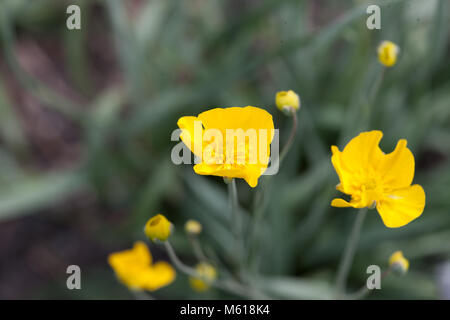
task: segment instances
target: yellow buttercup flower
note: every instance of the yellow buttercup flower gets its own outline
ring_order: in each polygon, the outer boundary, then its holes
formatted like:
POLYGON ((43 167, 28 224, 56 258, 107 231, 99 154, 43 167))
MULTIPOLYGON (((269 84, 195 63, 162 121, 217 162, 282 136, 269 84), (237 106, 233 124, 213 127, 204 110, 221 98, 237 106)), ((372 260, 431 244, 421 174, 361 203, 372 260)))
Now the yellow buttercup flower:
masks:
POLYGON ((297 111, 300 107, 300 98, 294 91, 290 90, 288 91, 283 91, 277 92, 276 97, 276 104, 278 109, 285 112, 293 112, 297 111))
POLYGON ((378 54, 378 58, 380 63, 387 67, 391 67, 395 65, 399 51, 399 50, 398 46, 394 43, 390 41, 383 41, 379 46, 377 50, 378 54))
POLYGON ((191 219, 185 223, 185 229, 186 233, 193 235, 197 235, 201 233, 202 229, 202 226, 198 221, 191 219))
POLYGON ((395 273, 401 274, 405 274, 408 271, 409 267, 409 262, 403 255, 402 251, 396 251, 390 256, 389 261, 389 265, 395 273))
POLYGON ((403 139, 399 140, 394 151, 388 154, 383 153, 379 147, 379 143, 383 135, 381 131, 362 132, 348 143, 342 152, 335 146, 331 146, 332 154, 331 160, 341 182, 335 187, 340 191, 351 196, 351 202, 340 199, 334 199, 331 204, 333 207, 376 208, 386 226, 392 228, 404 226, 421 215, 425 205, 425 194, 423 189, 419 184, 411 185, 414 175, 414 156, 407 147, 407 141, 403 139))
POLYGON ((266 111, 256 107, 249 106, 245 107, 217 108, 203 112, 196 117, 192 116, 186 116, 179 119, 177 123, 182 130, 181 139, 197 157, 201 157, 201 161, 194 166, 194 171, 198 174, 219 176, 229 178, 243 178, 252 188, 257 185, 258 179, 267 168, 270 155, 270 147, 274 134, 274 126, 272 116, 266 111))
POLYGON ((201 262, 195 267, 196 272, 203 278, 189 277, 189 281, 191 286, 195 291, 199 291, 199 292, 208 290, 210 287, 211 282, 213 282, 217 277, 217 272, 215 268, 210 264, 205 262, 201 262))
POLYGON ((132 249, 127 250, 110 254, 108 258, 108 262, 115 272, 119 280, 129 288, 133 290, 146 290, 153 291, 168 285, 174 281, 176 273, 172 266, 166 262, 159 262, 152 264, 152 257, 150 251, 143 241, 137 241, 132 249))
POLYGON ((147 237, 153 241, 157 240, 164 241, 170 236, 172 227, 170 221, 168 221, 166 217, 158 213, 157 215, 149 219, 145 226, 144 230, 147 237))

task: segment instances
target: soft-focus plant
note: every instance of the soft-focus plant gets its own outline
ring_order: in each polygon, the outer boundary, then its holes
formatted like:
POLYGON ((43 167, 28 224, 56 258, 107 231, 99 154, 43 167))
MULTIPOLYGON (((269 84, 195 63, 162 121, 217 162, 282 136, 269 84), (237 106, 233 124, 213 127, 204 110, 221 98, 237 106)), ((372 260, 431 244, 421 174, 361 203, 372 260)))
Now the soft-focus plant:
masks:
MULTIPOLYGON (((82 267, 83 297, 94 298, 179 298, 394 299, 443 298, 446 287, 435 271, 450 258, 450 197, 450 138, 449 1, 392 0, 374 1, 382 10, 381 30, 366 29, 367 4, 359 1, 290 1, 270 0, 233 2, 216 0, 80 1, 83 29, 69 32, 61 21, 67 5, 62 1, 34 0, 6 0, 0 2, 0 41, 2 49, 0 88, 0 228, 3 280, 1 294, 34 297, 80 298, 75 291, 62 290, 53 268, 78 261, 82 267), (191 120, 200 120, 201 129, 229 127, 279 129, 280 154, 250 165, 244 150, 241 164, 206 163, 210 154, 226 160, 226 147, 219 153, 208 141, 201 149, 202 162, 177 166, 169 159, 174 142, 170 140, 178 124, 182 132, 190 132, 191 120), (367 266, 378 265, 382 271, 381 291, 366 289, 367 266), (270 176, 262 172, 274 163, 279 165, 278 174, 270 176), (190 279, 206 285, 208 290, 193 291, 190 279), (27 268, 19 281, 8 272, 27 268), (216 273, 200 271, 197 265, 210 266, 216 273), (215 106, 255 106, 259 108, 215 108, 215 106), (146 239, 150 253, 135 242, 146 239), (158 263, 167 263, 164 273, 157 271, 158 263), (400 249, 405 255, 394 254, 390 264, 388 257, 400 249)), ((193 141, 181 134, 189 155, 198 158, 193 141)), ((277 140, 267 135, 268 146, 277 140)))

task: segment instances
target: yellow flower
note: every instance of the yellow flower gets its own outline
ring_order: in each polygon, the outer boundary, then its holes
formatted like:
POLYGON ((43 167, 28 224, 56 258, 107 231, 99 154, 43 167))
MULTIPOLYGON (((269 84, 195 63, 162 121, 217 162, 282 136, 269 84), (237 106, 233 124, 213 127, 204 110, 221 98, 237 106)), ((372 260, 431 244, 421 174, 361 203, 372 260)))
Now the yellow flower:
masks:
POLYGON ((196 117, 192 116, 186 116, 179 119, 177 123, 182 130, 181 139, 197 157, 201 157, 201 161, 194 166, 194 171, 201 175, 211 175, 232 178, 243 178, 252 188, 257 185, 258 179, 267 168, 270 155, 270 147, 274 134, 274 126, 272 117, 266 110, 250 106, 245 107, 217 108, 203 112, 196 117))
POLYGON ((147 237, 153 241, 157 239, 161 241, 165 241, 170 236, 172 227, 171 223, 167 219, 166 217, 158 213, 157 215, 149 219, 145 226, 144 230, 147 237))
POLYGON ((276 94, 276 104, 278 108, 282 111, 287 112, 294 112, 300 108, 300 101, 299 97, 294 91, 290 90, 288 91, 281 91, 276 94))
POLYGON ((351 202, 340 199, 334 199, 330 205, 337 207, 371 208, 376 207, 385 225, 390 228, 397 228, 407 224, 421 215, 425 205, 425 194, 423 189, 419 184, 411 185, 414 175, 414 157, 410 150, 406 147, 407 141, 403 139, 399 140, 394 151, 388 154, 383 153, 379 147, 379 143, 383 135, 381 131, 362 132, 347 144, 342 152, 335 146, 330 147, 333 154, 331 160, 340 180, 336 188, 340 191, 351 196, 351 202))
POLYGON ((132 249, 127 250, 110 254, 108 258, 108 262, 115 272, 119 280, 129 288, 133 290, 146 290, 153 291, 168 285, 174 281, 176 274, 171 265, 165 262, 159 262, 152 264, 152 257, 150 251, 143 241, 137 241, 132 249))
POLYGON ((383 41, 379 46, 377 50, 378 52, 378 58, 381 64, 382 64, 387 67, 391 67, 395 65, 399 51, 399 50, 398 46, 394 43, 390 41, 383 41))
POLYGON ((198 221, 191 219, 185 223, 185 229, 186 233, 193 235, 197 235, 201 233, 202 229, 202 226, 198 221))
POLYGON ((210 264, 205 262, 201 262, 195 267, 196 272, 203 278, 189 277, 189 281, 191 286, 195 291, 199 291, 199 292, 207 290, 210 288, 210 283, 214 281, 217 277, 217 272, 215 268, 210 264))
POLYGON ((390 256, 389 261, 389 265, 392 269, 395 272, 399 274, 404 274, 408 271, 409 267, 409 262, 403 255, 402 251, 396 251, 390 256))

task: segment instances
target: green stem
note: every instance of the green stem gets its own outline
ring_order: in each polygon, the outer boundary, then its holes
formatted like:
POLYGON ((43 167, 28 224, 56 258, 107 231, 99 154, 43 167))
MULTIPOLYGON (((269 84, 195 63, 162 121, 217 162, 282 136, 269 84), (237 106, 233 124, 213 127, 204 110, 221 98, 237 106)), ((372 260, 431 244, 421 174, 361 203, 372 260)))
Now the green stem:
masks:
POLYGON ((267 207, 267 203, 266 198, 267 194, 267 190, 269 183, 269 179, 263 179, 260 184, 259 188, 255 195, 253 206, 253 219, 251 226, 250 241, 250 245, 251 251, 248 252, 250 265, 249 267, 252 273, 257 273, 259 269, 259 265, 261 257, 260 251, 262 243, 261 234, 262 234, 263 222, 264 213, 267 207))
MULTIPOLYGON (((359 290, 352 294, 346 295, 346 299, 351 300, 358 300, 364 298, 372 292, 374 290, 369 290, 367 287, 367 283, 366 285, 362 286, 359 290)), ((381 280, 383 280, 386 276, 390 274, 391 270, 391 268, 390 268, 384 272, 381 276, 381 280)))
POLYGON ((340 262, 338 272, 336 284, 336 292, 338 297, 342 297, 345 293, 347 280, 350 269, 356 250, 358 244, 363 223, 367 213, 367 208, 363 208, 357 215, 354 222, 351 233, 348 239, 345 250, 340 262))
POLYGON ((192 268, 186 265, 182 262, 181 261, 176 254, 175 251, 169 241, 168 240, 164 242, 165 247, 168 253, 169 257, 175 266, 177 268, 184 273, 190 276, 194 277, 201 278, 201 277, 194 268, 192 268))
POLYGON ((282 150, 280 154, 279 161, 281 163, 287 154, 291 147, 296 135, 298 124, 298 120, 296 110, 292 111, 292 119, 293 121, 290 134, 288 139, 282 150))
POLYGON ((156 300, 151 295, 144 291, 136 290, 130 290, 131 294, 133 295, 136 300, 156 300))
POLYGON ((200 274, 193 268, 184 264, 178 257, 168 239, 164 244, 167 251, 170 259, 177 269, 182 272, 191 277, 197 278, 202 280, 208 283, 214 287, 218 288, 243 297, 257 299, 270 299, 266 295, 252 288, 241 284, 230 279, 228 280, 212 280, 206 278, 200 274))
POLYGON ((190 235, 188 236, 194 252, 194 254, 199 262, 208 262, 211 260, 209 259, 208 259, 204 253, 199 241, 196 235, 190 235))
POLYGON ((242 231, 243 233, 242 226, 242 218, 239 213, 239 209, 237 189, 234 177, 229 184, 228 182, 228 188, 230 205, 231 217, 233 225, 233 230, 235 242, 235 247, 237 258, 237 262, 239 269, 242 267, 243 259, 243 250, 242 231))
POLYGON ((385 75, 386 69, 386 67, 383 67, 370 91, 368 95, 367 102, 367 107, 365 122, 365 128, 363 129, 369 129, 371 124, 373 108, 373 106, 375 102, 376 97, 380 89, 385 75))

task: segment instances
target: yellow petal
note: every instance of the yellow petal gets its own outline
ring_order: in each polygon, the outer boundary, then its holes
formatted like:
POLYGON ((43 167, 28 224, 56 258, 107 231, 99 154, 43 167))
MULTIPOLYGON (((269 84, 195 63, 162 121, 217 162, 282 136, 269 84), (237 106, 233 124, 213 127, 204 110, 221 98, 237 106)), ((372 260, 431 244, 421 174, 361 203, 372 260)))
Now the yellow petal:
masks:
POLYGON ((164 215, 158 214, 148 220, 145 226, 144 230, 147 237, 153 241, 157 239, 161 241, 165 241, 170 236, 172 227, 170 222, 164 215))
POLYGON ((165 262, 158 262, 152 265, 152 259, 150 251, 144 242, 139 241, 135 243, 134 247, 132 249, 110 254, 108 258, 108 262, 115 272, 119 280, 124 284, 131 289, 156 290, 171 283, 175 277, 175 271, 171 265, 165 262))
POLYGON ((189 281, 192 288, 196 291, 204 291, 209 289, 210 288, 210 284, 217 278, 217 271, 214 266, 210 264, 205 262, 200 262, 195 268, 196 271, 201 278, 193 277, 189 277, 189 281))
POLYGON ((368 170, 376 168, 381 160, 383 153, 379 147, 379 143, 383 135, 382 131, 374 130, 375 131, 364 132, 360 133, 357 137, 353 138, 345 147, 341 154, 341 158, 342 170, 352 173, 356 173, 367 172, 368 170))
POLYGON ((403 274, 407 272, 409 268, 409 260, 406 259, 403 255, 402 251, 396 251, 390 256, 389 261, 389 265, 392 269, 393 271, 398 273, 403 274))
MULTIPOLYGON (((252 187, 256 186, 259 178, 267 168, 270 155, 270 145, 274 136, 274 126, 272 117, 268 112, 263 109, 250 106, 245 107, 217 108, 202 112, 197 118, 193 117, 184 117, 179 120, 179 127, 192 128, 194 119, 199 119, 203 125, 204 129, 203 135, 206 136, 210 130, 217 130, 222 133, 222 137, 223 149, 208 157, 203 154, 203 162, 195 165, 194 170, 197 174, 218 176, 232 178, 243 178, 252 187), (217 159, 216 156, 221 159, 224 155, 224 161, 205 161, 208 159, 217 159), (264 147, 264 151, 259 149, 264 147)), ((203 150, 208 151, 209 144, 203 143, 203 150)), ((192 146, 193 142, 189 141, 186 143, 192 146)), ((188 139, 182 137, 183 141, 188 139)))
POLYGON ((286 91, 283 91, 277 92, 276 97, 276 105, 278 109, 282 111, 286 108, 292 108, 294 111, 299 109, 300 107, 300 101, 299 97, 294 91, 290 90, 286 91))
POLYGON ((113 253, 108 256, 108 263, 112 266, 114 270, 119 271, 126 270, 129 265, 150 265, 152 261, 152 256, 145 243, 141 241, 135 243, 133 248, 131 249, 113 253))
POLYGON ((398 142, 394 151, 384 156, 379 167, 379 171, 382 177, 384 187, 385 186, 392 190, 404 188, 410 186, 413 180, 415 164, 413 155, 407 147, 407 141, 401 138, 398 142))
POLYGON ((355 192, 355 188, 359 189, 360 184, 365 181, 360 180, 366 175, 376 170, 384 154, 379 147, 379 142, 383 135, 381 131, 375 131, 365 132, 361 133, 347 144, 342 152, 335 146, 331 146, 332 154, 331 161, 340 179, 339 190, 347 194, 351 194, 355 192))
POLYGON ((394 43, 390 41, 383 41, 379 46, 377 49, 378 56, 379 62, 387 67, 391 67, 394 66, 397 60, 397 56, 399 52, 399 50, 398 46, 394 43))
POLYGON ((134 244, 132 249, 122 251, 113 253, 108 256, 108 262, 115 272, 120 281, 129 287, 136 287, 138 282, 136 274, 139 274, 151 265, 152 259, 151 254, 148 248, 144 242, 139 241, 134 244))
POLYGON ((392 192, 377 203, 377 209, 386 227, 393 228, 401 227, 407 224, 421 215, 425 206, 425 193, 423 189, 420 185, 412 185, 412 186, 402 189, 397 190, 392 192))
MULTIPOLYGON (((269 130, 274 128, 272 116, 266 110, 251 106, 241 107, 219 108, 212 109, 199 114, 198 117, 202 122, 206 130, 207 129, 218 129, 223 131, 224 137, 226 136, 226 129, 242 129, 245 131, 249 129, 265 129, 269 130)), ((271 141, 273 137, 269 139, 271 141)))
POLYGON ((202 142, 204 130, 201 122, 199 118, 192 116, 186 116, 180 118, 177 123, 178 127, 182 130, 180 137, 181 139, 192 152, 199 157, 203 156, 202 155, 202 142))
POLYGON ((352 207, 352 204, 344 200, 339 198, 332 199, 331 206, 336 207, 352 207))
POLYGON ((137 286, 142 289, 146 290, 153 291, 157 290, 173 282, 176 276, 176 272, 172 266, 166 262, 158 262, 138 275, 137 280, 137 286))
POLYGON ((185 224, 184 229, 185 227, 185 232, 190 235, 195 235, 193 236, 200 234, 202 230, 202 226, 201 223, 196 220, 192 219, 189 219, 185 224))
POLYGON ((338 175, 340 182, 341 183, 337 185, 336 189, 344 193, 349 194, 351 193, 351 187, 350 189, 351 183, 350 184, 351 180, 352 173, 343 169, 344 167, 342 163, 342 158, 341 154, 342 154, 336 146, 331 146, 332 154, 333 154, 331 160, 336 172, 338 175))

